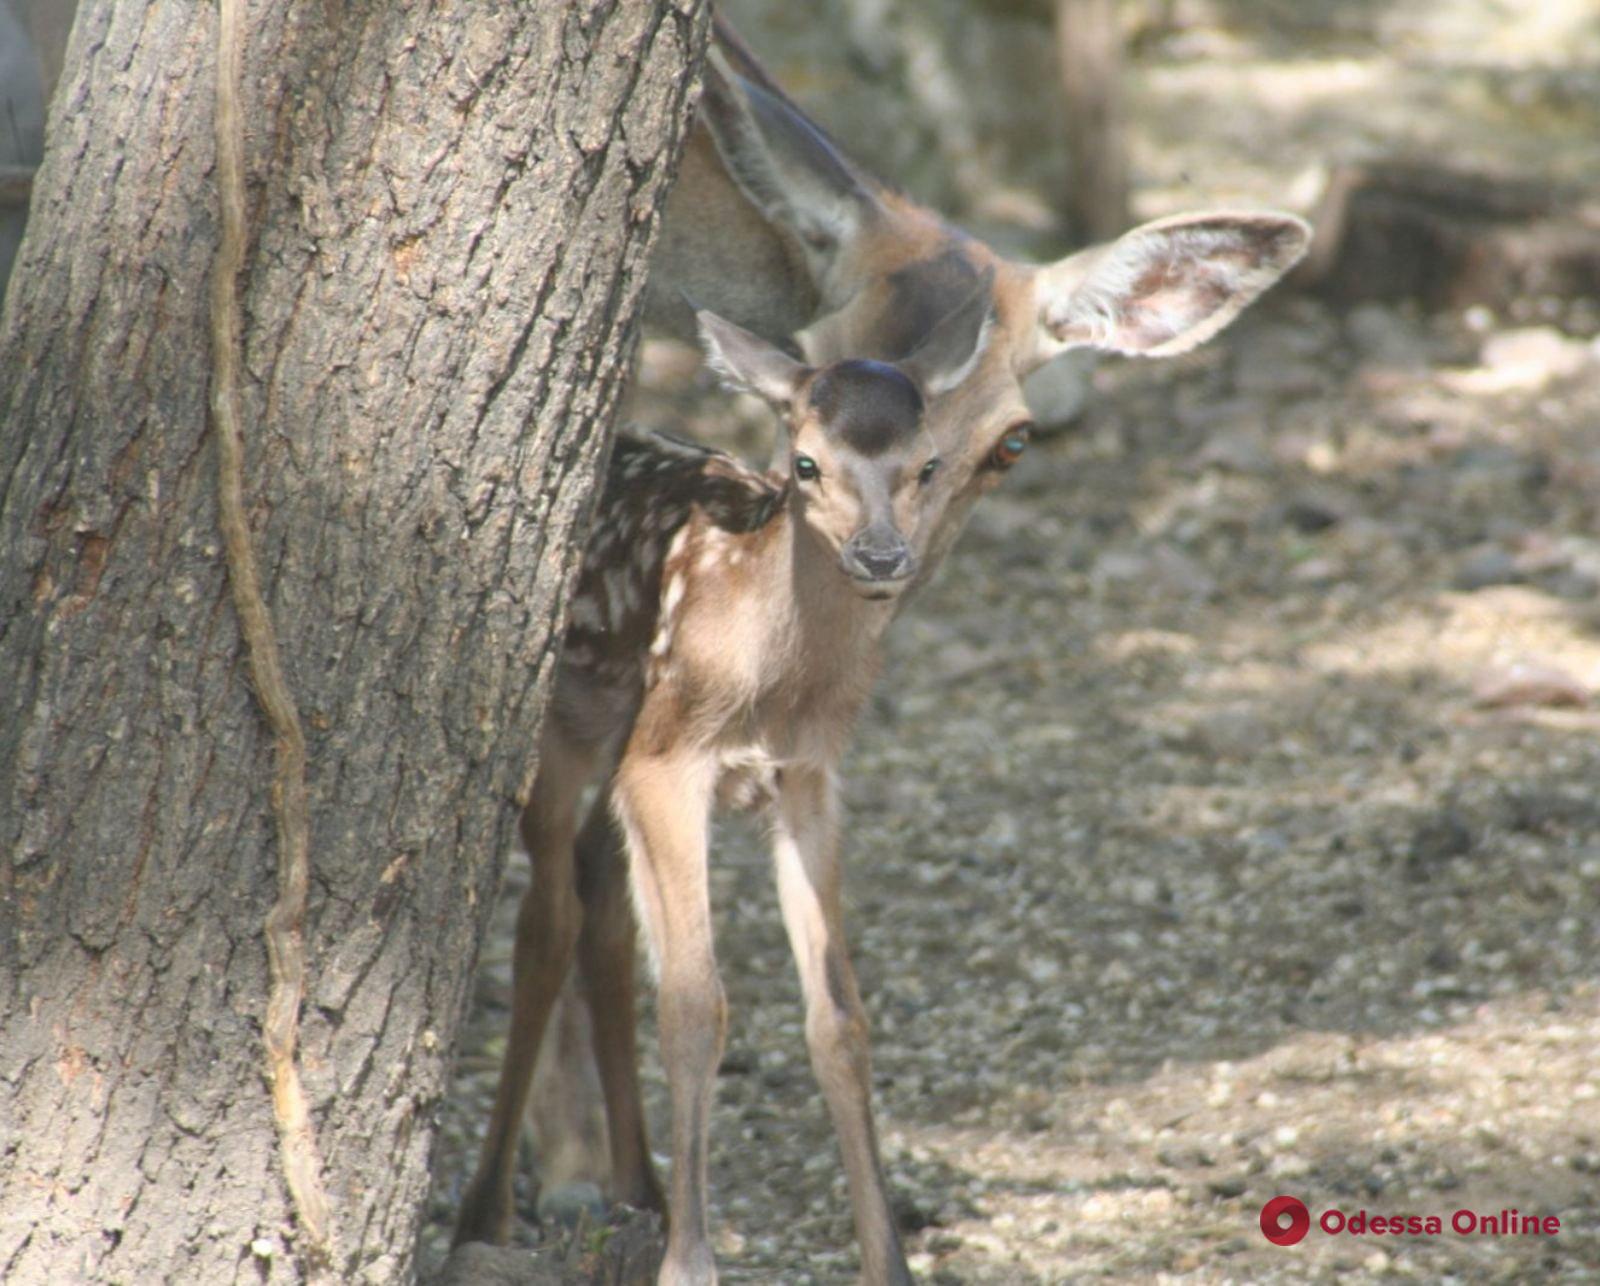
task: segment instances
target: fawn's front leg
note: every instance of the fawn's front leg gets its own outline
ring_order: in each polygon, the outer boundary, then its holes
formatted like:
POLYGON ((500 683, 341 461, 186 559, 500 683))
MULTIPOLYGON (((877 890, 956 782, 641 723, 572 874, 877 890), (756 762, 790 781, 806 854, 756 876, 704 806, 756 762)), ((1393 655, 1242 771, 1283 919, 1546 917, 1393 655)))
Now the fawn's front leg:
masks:
POLYGON ((714 1286, 716 1274, 708 1233, 706 1186, 709 1120, 726 1031, 726 1004, 714 957, 707 873, 708 819, 716 767, 707 755, 679 752, 668 755, 625 755, 613 783, 613 801, 627 840, 634 889, 658 971, 659 1027, 672 1108, 672 1162, 668 1206, 668 1246, 658 1286, 714 1286))
POLYGON ((813 1067, 840 1141, 862 1259, 862 1281, 873 1286, 912 1282, 892 1214, 871 1111, 868 1028, 843 933, 838 843, 838 803, 836 786, 828 769, 785 769, 780 785, 774 834, 774 858, 783 916, 799 972, 806 1003, 806 1037, 813 1067))

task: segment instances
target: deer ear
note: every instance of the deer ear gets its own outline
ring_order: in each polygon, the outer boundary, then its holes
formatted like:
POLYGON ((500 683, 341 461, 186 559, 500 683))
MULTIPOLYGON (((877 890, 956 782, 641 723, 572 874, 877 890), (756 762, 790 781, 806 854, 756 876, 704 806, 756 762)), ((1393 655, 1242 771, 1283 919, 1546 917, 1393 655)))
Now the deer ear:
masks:
POLYGON ((725 386, 735 391, 753 393, 781 407, 790 403, 810 369, 759 337, 710 311, 700 310, 696 315, 708 366, 717 374, 725 386))
POLYGON ((1132 355, 1163 356, 1182 352, 1215 335, 1301 258, 1310 240, 1310 226, 1294 216, 1270 212, 1220 213, 1178 216, 1146 224, 1109 243, 1085 250, 1034 272, 1038 334, 1034 366, 1076 346, 1132 355))
POLYGON ((995 270, 988 268, 966 300, 943 317, 909 356, 897 363, 928 397, 937 396, 958 386, 975 368, 987 347, 994 323, 993 283, 995 270))
POLYGON ((824 132, 781 93, 736 74, 722 50, 713 46, 707 57, 699 113, 731 178, 766 219, 793 234, 799 241, 815 280, 823 287, 842 250, 858 237, 863 225, 878 204, 872 181, 841 154, 824 132))

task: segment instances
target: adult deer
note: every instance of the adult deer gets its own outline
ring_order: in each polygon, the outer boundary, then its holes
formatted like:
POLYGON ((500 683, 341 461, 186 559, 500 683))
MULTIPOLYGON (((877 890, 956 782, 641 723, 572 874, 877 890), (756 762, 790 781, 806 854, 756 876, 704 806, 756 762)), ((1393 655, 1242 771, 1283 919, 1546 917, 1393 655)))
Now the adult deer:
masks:
MULTIPOLYGON (((921 421, 943 464, 927 484, 925 502, 934 521, 920 548, 916 581, 933 574, 980 494, 993 487, 1025 446, 1030 419, 1021 383, 1030 372, 1074 347, 1148 357, 1179 353, 1213 336, 1303 255, 1310 229, 1292 216, 1264 211, 1197 214, 1161 220, 1047 266, 1011 262, 854 166, 780 90, 727 27, 718 23, 696 129, 664 224, 653 284, 655 320, 683 334, 692 326, 688 297, 772 340, 789 334, 812 369, 847 359, 906 360, 976 295, 986 302, 987 337, 958 382, 928 398, 921 421)), ((593 1024, 593 1046, 609 1127, 611 1197, 660 1210, 665 1203, 645 1145, 637 1082, 633 998, 633 922, 627 871, 609 802, 603 794, 575 839, 576 959, 593 1024)), ((536 881, 524 899, 517 935, 512 1035, 480 1164, 463 1203, 456 1240, 501 1239, 509 1225, 516 1140, 549 1010, 547 977, 536 978, 545 903, 565 895, 536 881)), ((881 1202, 870 1114, 862 1108, 834 1114, 850 1174, 864 1280, 874 1283, 910 1280, 896 1234, 881 1202)), ((672 1241, 663 1282, 715 1280, 703 1242, 704 1203, 689 1206, 697 1226, 683 1230, 675 1167, 672 1241)), ((808 1033, 860 1026, 847 974, 808 994, 808 1033)), ((676 1164, 697 1171, 682 1181, 702 1185, 704 1153, 675 1148, 676 1164)), ((819 1035, 813 1044, 813 1065, 826 1086, 833 1064, 819 1035)), ((531 844, 544 832, 531 807, 524 828, 531 844)), ((675 1144, 681 1126, 675 1092, 675 1144)))

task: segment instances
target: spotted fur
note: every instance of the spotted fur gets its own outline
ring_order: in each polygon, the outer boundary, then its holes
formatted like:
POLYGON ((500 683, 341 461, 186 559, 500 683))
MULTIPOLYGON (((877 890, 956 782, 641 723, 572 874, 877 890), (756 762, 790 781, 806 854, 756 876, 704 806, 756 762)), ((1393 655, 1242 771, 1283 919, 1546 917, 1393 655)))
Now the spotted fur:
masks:
POLYGON ((648 682, 658 678, 668 660, 677 611, 682 605, 689 569, 683 561, 691 525, 739 536, 762 529, 781 512, 787 488, 781 479, 760 473, 730 455, 657 433, 624 430, 617 437, 571 604, 556 692, 555 715, 588 744, 607 744, 630 723, 648 682))

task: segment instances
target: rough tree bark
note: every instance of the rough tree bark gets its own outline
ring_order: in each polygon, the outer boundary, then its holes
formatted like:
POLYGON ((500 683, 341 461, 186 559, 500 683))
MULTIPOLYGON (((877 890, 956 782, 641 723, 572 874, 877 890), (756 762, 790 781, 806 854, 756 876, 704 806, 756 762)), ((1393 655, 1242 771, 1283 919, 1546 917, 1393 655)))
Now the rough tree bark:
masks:
MULTIPOLYGON (((702 0, 511 4, 252 1, 243 66, 250 241, 244 274, 246 502, 269 607, 309 741, 312 882, 301 1062, 333 1204, 340 1281, 394 1281, 409 1275, 445 1066, 529 771, 580 521, 631 346, 647 256, 678 153, 706 28, 702 0)), ((85 0, 74 29, 22 255, 0 326, 0 1150, 0 1278, 9 1283, 297 1281, 301 1274, 263 1070, 264 918, 276 892, 270 739, 253 700, 220 551, 208 414, 207 284, 218 228, 213 139, 216 10, 173 0, 85 0)))

